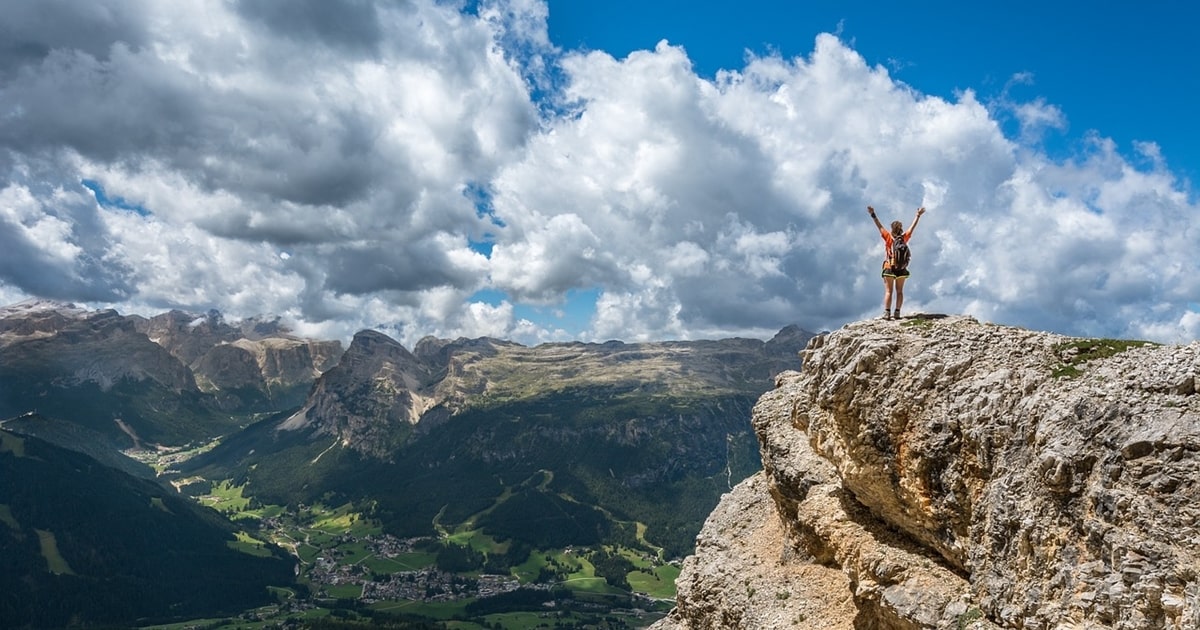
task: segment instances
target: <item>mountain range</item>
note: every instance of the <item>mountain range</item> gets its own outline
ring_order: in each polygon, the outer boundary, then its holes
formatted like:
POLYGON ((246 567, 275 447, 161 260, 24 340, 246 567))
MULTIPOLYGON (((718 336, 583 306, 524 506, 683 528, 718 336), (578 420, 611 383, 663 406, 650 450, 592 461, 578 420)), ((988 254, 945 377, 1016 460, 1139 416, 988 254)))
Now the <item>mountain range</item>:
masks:
POLYGON ((123 316, 112 310, 88 311, 67 304, 31 300, 0 310, 0 418, 32 413, 76 423, 126 447, 174 446, 210 439, 241 427, 255 414, 299 405, 322 370, 328 368, 341 354, 341 342, 301 340, 291 336, 275 322, 245 322, 237 327, 225 323, 218 314, 188 315, 175 311, 153 317, 123 316))
POLYGON ((276 319, 228 322, 218 313, 191 314, 173 311, 148 318, 45 302, 27 302, 0 309, 0 417, 10 435, 75 451, 92 466, 121 469, 122 484, 137 478, 158 487, 200 496, 217 486, 236 487, 256 506, 352 505, 393 537, 429 537, 472 528, 500 542, 539 549, 619 543, 677 559, 691 552, 696 532, 721 495, 761 467, 750 419, 751 407, 779 372, 799 366, 799 352, 813 335, 791 326, 768 341, 741 339, 647 343, 557 343, 528 347, 498 339, 422 339, 411 351, 378 331, 361 331, 344 350, 340 342, 297 338, 276 319), (152 469, 125 455, 156 463, 152 469))

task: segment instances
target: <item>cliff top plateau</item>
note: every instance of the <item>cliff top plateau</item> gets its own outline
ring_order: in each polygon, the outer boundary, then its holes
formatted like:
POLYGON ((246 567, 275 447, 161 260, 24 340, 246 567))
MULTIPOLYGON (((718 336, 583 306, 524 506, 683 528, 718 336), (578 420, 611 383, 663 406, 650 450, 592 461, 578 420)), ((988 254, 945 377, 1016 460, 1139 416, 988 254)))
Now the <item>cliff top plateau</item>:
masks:
POLYGON ((715 628, 827 628, 1200 629, 1200 403, 1196 383, 1200 367, 1200 343, 1169 347, 1141 342, 1075 338, 984 323, 965 316, 918 316, 899 321, 863 321, 813 339, 803 354, 803 371, 782 373, 754 408, 753 419, 765 469, 727 493, 697 538, 696 553, 685 561, 675 609, 655 630, 715 628))

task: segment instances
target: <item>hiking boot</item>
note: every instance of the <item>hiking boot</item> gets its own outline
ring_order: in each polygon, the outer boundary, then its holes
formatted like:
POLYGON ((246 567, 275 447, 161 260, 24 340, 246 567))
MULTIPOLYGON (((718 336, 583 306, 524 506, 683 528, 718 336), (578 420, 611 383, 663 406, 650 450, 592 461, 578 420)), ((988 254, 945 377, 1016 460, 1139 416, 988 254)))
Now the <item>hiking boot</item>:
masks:
POLYGON ((899 309, 895 309, 891 318, 897 320, 901 319, 900 311, 899 309))
POLYGON ((886 310, 885 310, 881 318, 881 319, 886 320, 890 320, 891 318, 890 313, 886 310))

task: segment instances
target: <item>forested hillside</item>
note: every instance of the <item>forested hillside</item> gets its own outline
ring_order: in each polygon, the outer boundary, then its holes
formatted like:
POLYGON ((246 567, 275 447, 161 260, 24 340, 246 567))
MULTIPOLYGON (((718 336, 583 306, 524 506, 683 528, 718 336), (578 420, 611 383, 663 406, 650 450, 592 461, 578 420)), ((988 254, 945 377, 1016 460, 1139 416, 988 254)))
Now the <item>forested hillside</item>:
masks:
POLYGON ((275 600, 267 586, 291 586, 294 563, 280 548, 256 546, 253 554, 238 550, 235 529, 223 517, 150 481, 136 478, 103 465, 84 455, 54 446, 38 439, 0 430, 0 559, 0 619, 5 627, 57 628, 72 625, 124 625, 135 619, 166 620, 225 612, 232 613, 275 600))

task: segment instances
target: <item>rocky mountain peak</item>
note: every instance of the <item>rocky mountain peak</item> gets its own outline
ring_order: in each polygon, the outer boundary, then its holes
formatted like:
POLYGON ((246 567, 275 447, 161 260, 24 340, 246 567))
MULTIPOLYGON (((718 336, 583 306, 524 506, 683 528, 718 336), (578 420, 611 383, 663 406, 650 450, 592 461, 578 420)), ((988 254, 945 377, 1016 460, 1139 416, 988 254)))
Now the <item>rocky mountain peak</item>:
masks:
POLYGON ((253 323, 228 324, 216 310, 199 315, 176 310, 149 318, 133 315, 125 316, 113 310, 90 310, 58 302, 33 300, 0 308, 0 418, 35 411, 61 419, 71 418, 103 432, 116 432, 140 445, 145 440, 187 440, 202 434, 210 423, 229 424, 236 415, 299 407, 320 373, 335 364, 341 353, 341 342, 300 339, 283 332, 274 337, 266 333, 282 329, 277 322, 263 327, 253 323))
POLYGON ((1200 397, 1195 386, 1200 367, 1200 343, 1174 347, 1116 340, 1082 339, 989 324, 957 316, 857 322, 811 341, 800 372, 784 372, 755 408, 753 419, 765 470, 728 493, 697 539, 697 552, 685 562, 675 612, 656 626, 660 630, 680 628, 1200 628, 1200 397))
POLYGON ((367 360, 388 362, 419 363, 420 361, 399 342, 380 332, 373 330, 362 330, 355 334, 349 347, 344 362, 354 362, 367 360))
POLYGON ((3 352, 0 371, 18 376, 45 373, 54 374, 55 383, 69 385, 91 382, 106 390, 123 379, 152 380, 175 392, 195 389, 195 382, 191 374, 168 354, 137 331, 134 323, 112 310, 87 311, 68 304, 43 301, 28 301, 0 309, 0 348, 3 352))
POLYGON ((40 333, 52 333, 62 328, 68 321, 82 318, 86 312, 72 304, 43 300, 28 300, 0 308, 0 335, 28 336, 40 333))
POLYGON ((219 344, 234 341, 240 336, 235 328, 226 324, 218 312, 212 311, 203 315, 174 310, 147 318, 136 318, 138 329, 149 338, 165 348, 185 364, 190 365, 203 356, 209 349, 219 344))
POLYGON ((282 430, 312 429, 318 434, 334 436, 343 444, 372 456, 384 458, 411 433, 413 427, 436 402, 430 389, 433 384, 435 370, 387 335, 373 330, 364 330, 355 334, 350 345, 337 364, 319 378, 302 409, 280 426, 282 430))
POLYGON ((758 339, 729 339, 717 341, 642 343, 550 343, 532 347, 490 338, 444 340, 427 337, 418 342, 413 353, 383 333, 370 330, 358 332, 337 366, 322 375, 302 409, 280 426, 285 430, 315 430, 317 434, 338 436, 347 447, 385 460, 397 446, 419 430, 428 430, 471 405, 492 404, 530 398, 572 388, 650 388, 679 395, 758 395, 782 365, 796 365, 798 351, 812 335, 796 329, 796 333, 783 334, 770 347, 758 339))
POLYGON ((789 325, 782 329, 766 342, 768 346, 790 346, 800 339, 810 339, 813 335, 796 325, 789 325))
POLYGON ((173 310, 148 318, 130 316, 139 331, 171 353, 194 372, 200 390, 218 395, 226 407, 265 406, 295 406, 301 402, 320 373, 334 365, 341 354, 341 342, 297 338, 276 319, 253 318, 230 324, 219 311, 211 310, 202 314, 173 310))

